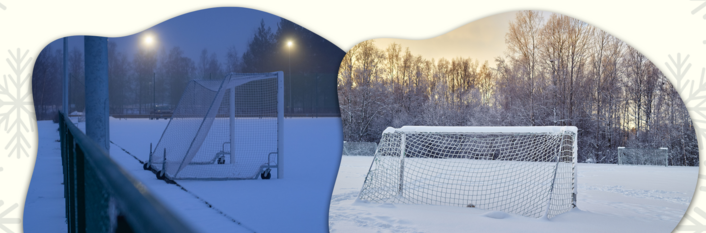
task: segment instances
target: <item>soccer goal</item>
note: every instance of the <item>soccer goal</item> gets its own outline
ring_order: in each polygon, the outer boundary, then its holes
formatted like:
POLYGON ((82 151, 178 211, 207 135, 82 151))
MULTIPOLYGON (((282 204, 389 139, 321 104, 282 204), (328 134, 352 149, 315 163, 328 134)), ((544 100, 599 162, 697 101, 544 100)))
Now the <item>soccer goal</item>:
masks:
POLYGON ((220 80, 192 80, 187 85, 160 140, 150 154, 150 158, 145 167, 155 170, 160 178, 179 179, 269 179, 274 172, 278 178, 283 178, 283 153, 284 85, 282 72, 248 74, 232 73, 220 80))
POLYGON ((345 156, 373 156, 375 153, 377 146, 378 145, 374 142, 350 142, 345 141, 343 142, 342 155, 345 156))
POLYGON ((577 128, 572 126, 562 127, 445 127, 405 126, 401 128, 387 128, 383 133, 372 163, 358 198, 361 200, 378 203, 423 204, 467 207, 507 212, 535 218, 550 218, 570 210, 576 206, 576 196, 577 128))
POLYGON ((636 148, 632 148, 618 147, 618 165, 649 165, 664 166, 668 166, 668 148, 664 147, 657 149, 636 148))

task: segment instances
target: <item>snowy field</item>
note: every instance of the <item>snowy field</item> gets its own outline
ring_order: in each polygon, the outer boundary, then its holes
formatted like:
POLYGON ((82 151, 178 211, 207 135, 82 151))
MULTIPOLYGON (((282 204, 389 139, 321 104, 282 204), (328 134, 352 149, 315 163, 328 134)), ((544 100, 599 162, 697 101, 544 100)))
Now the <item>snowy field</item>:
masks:
MULTIPOLYGON (((153 121, 142 119, 121 120, 111 119, 111 156, 125 169, 129 171, 175 212, 201 232, 325 232, 328 226, 332 232, 670 232, 677 224, 691 201, 696 184, 698 167, 667 167, 578 164, 578 208, 547 221, 472 208, 427 205, 377 204, 355 202, 373 157, 344 156, 341 160, 341 127, 339 118, 286 118, 285 122, 286 178, 282 180, 177 181, 183 188, 157 180, 152 172, 144 171, 137 159, 147 160, 150 142, 156 143, 168 121, 153 121)), ((66 232, 59 142, 58 125, 48 121, 39 121, 38 125, 39 139, 38 155, 25 206, 23 224, 26 232, 66 232)))
POLYGON ((548 221, 481 209, 447 206, 399 204, 379 204, 356 201, 373 158, 372 156, 343 156, 333 193, 329 214, 329 232, 343 233, 351 232, 590 232, 671 232, 679 222, 686 210, 694 193, 698 176, 698 167, 623 166, 599 164, 578 164, 578 191, 577 208, 569 212, 557 216, 548 221))
MULTIPOLYGON (((148 157, 150 143, 156 144, 160 137, 168 121, 140 119, 119 120, 110 118, 111 145, 110 152, 113 159, 136 178, 145 184, 154 195, 200 232, 326 232, 328 223, 327 219, 332 189, 340 160, 342 135, 340 118, 285 118, 285 178, 281 180, 274 179, 270 180, 235 180, 217 181, 177 180, 181 187, 158 180, 152 172, 143 170, 139 160, 145 161, 148 157)), ((24 224, 25 232, 66 232, 60 156, 58 126, 50 121, 39 121, 38 125, 39 139, 38 156, 28 194, 24 214, 24 224)), ((78 125, 83 129, 84 123, 78 125)))

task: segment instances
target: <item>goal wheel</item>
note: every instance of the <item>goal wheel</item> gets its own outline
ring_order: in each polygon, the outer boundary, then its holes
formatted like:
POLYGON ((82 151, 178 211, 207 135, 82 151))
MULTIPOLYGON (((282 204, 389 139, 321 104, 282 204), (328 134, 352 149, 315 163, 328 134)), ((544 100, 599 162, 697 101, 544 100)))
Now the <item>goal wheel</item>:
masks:
POLYGON ((267 169, 261 173, 260 176, 263 179, 270 179, 271 177, 270 169, 267 169))
POLYGON ((143 169, 146 170, 150 170, 150 168, 149 163, 144 163, 143 165, 143 169))
POLYGON ((165 176, 164 171, 158 171, 156 174, 157 179, 162 180, 164 180, 165 176))
POLYGON ((219 157, 217 161, 218 164, 225 164, 225 157, 221 156, 223 157, 219 157))

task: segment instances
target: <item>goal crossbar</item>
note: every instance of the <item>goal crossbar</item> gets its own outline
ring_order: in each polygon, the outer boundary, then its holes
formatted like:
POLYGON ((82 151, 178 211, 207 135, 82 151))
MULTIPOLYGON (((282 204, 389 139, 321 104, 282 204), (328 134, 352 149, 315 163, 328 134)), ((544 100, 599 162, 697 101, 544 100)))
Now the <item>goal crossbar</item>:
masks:
POLYGON ((404 126, 400 128, 387 127, 383 132, 383 134, 388 133, 400 132, 401 133, 451 133, 455 134, 476 133, 481 133, 514 134, 520 134, 524 133, 531 134, 539 134, 548 133, 557 134, 565 132, 570 132, 577 133, 577 128, 574 126, 536 126, 532 127, 520 126, 460 126, 404 126))

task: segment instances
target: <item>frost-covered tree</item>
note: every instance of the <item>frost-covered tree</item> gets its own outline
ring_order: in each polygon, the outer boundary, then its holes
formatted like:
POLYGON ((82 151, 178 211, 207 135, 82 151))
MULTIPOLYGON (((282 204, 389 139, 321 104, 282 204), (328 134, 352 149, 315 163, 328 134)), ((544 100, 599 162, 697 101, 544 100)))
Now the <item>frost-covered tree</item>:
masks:
POLYGON ((602 163, 617 163, 617 147, 653 148, 666 147, 670 148, 670 165, 698 165, 698 153, 695 132, 687 111, 679 96, 662 72, 642 54, 615 37, 576 19, 552 13, 545 22, 537 12, 524 11, 517 14, 506 37, 508 48, 506 56, 481 63, 469 57, 442 58, 438 60, 428 60, 421 56, 413 54, 401 44, 393 43, 382 49, 376 48, 370 40, 354 46, 344 58, 339 70, 338 89, 345 141, 377 141, 385 127, 400 127, 406 125, 459 126, 516 126, 573 125, 579 128, 578 154, 580 163, 589 159, 602 163))

